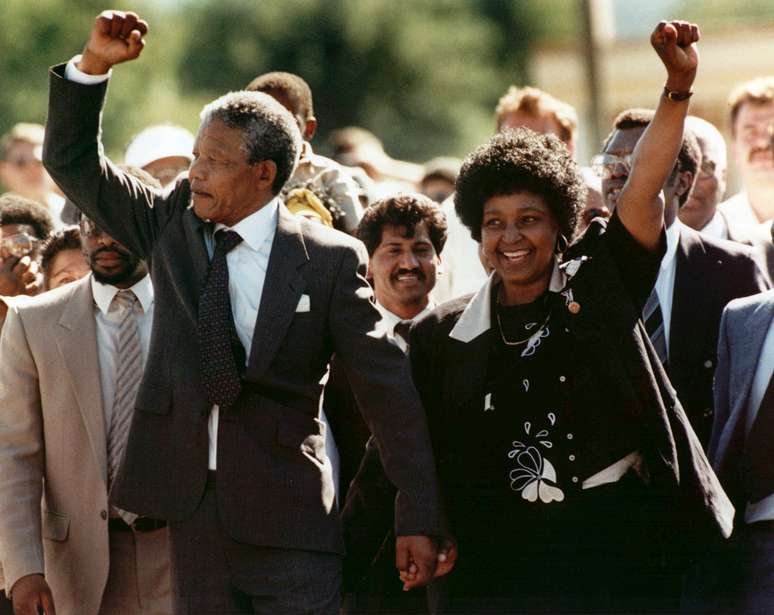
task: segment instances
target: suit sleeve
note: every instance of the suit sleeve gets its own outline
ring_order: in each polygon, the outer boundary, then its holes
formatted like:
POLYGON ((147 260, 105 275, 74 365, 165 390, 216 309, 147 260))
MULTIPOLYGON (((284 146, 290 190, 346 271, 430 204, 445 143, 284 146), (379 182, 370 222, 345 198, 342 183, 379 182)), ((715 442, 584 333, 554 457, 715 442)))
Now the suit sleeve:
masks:
POLYGON ((719 461, 717 457, 720 437, 724 427, 729 417, 731 405, 729 397, 730 391, 730 374, 731 366, 728 333, 728 307, 723 312, 721 319, 719 331, 716 369, 714 375, 713 391, 714 395, 714 416, 707 456, 715 471, 719 472, 719 461))
POLYGON ((395 502, 396 535, 440 535, 441 529, 437 479, 425 415, 417 392, 412 381, 408 359, 398 346, 389 340, 385 332, 378 332, 377 324, 381 317, 371 300, 372 292, 365 278, 367 261, 363 245, 357 247, 346 247, 342 256, 330 311, 330 328, 334 349, 348 374, 357 403, 376 441, 386 475, 398 490, 395 502))
POLYGON ((10 307, 0 340, 0 463, 0 546, 7 590, 20 578, 26 575, 45 572, 41 530, 41 505, 44 457, 41 409, 37 368, 29 348, 23 323, 16 307, 10 307))
POLYGON ((108 82, 94 85, 85 85, 64 79, 64 64, 51 69, 49 108, 43 152, 43 163, 50 175, 68 198, 101 228, 139 257, 148 258, 157 237, 172 215, 172 203, 177 201, 177 190, 167 195, 122 172, 104 155, 101 140, 101 116, 108 82))

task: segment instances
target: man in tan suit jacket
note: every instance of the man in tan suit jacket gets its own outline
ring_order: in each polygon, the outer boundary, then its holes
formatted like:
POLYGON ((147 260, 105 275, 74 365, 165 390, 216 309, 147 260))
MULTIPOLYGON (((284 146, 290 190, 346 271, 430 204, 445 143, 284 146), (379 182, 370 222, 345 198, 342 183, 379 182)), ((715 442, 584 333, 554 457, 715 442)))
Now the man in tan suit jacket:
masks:
POLYGON ((134 317, 141 355, 146 356, 152 318, 153 292, 144 264, 88 221, 81 222, 83 248, 93 272, 82 279, 10 307, 0 343, 0 552, 7 588, 17 614, 37 615, 39 608, 50 615, 55 601, 57 615, 168 615, 171 611, 167 528, 164 523, 142 518, 126 522, 108 502, 112 432, 111 419, 118 415, 121 370, 119 333, 127 320, 134 317), (127 308, 116 298, 122 288, 134 298, 127 308))

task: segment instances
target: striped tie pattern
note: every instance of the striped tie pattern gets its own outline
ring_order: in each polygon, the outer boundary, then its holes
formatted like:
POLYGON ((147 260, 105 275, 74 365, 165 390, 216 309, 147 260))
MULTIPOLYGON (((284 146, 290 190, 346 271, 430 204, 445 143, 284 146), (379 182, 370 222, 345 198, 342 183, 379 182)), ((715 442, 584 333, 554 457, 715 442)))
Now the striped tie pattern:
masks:
MULTIPOLYGON (((136 397, 143 371, 143 359, 138 327, 134 314, 137 298, 131 290, 122 290, 117 293, 112 302, 117 308, 121 317, 117 347, 117 372, 115 394, 108 435, 108 484, 112 485, 124 455, 136 397)), ((116 509, 120 517, 130 525, 137 519, 135 514, 116 509)))
POLYGON ((662 365, 666 366, 668 358, 663 316, 657 293, 654 287, 649 297, 643 310, 643 318, 648 335, 662 365))

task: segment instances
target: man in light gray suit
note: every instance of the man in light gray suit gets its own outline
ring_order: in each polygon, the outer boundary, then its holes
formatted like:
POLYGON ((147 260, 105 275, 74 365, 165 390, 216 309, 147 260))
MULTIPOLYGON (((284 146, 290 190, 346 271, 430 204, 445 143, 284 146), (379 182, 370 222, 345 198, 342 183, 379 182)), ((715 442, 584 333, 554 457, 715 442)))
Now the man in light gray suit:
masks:
POLYGON ((362 412, 379 445, 386 472, 399 491, 396 500, 397 565, 409 587, 427 582, 434 572, 437 549, 435 538, 442 533, 439 497, 426 421, 405 355, 377 326, 380 317, 365 278, 367 258, 363 245, 346 235, 292 216, 276 197, 296 163, 301 138, 292 116, 270 96, 253 92, 231 93, 204 107, 189 174, 169 191, 152 190, 120 171, 104 156, 99 137, 101 113, 111 66, 139 57, 148 25, 135 14, 109 10, 98 16, 83 54, 52 70, 44 164, 67 196, 103 229, 149 263, 157 300, 148 362, 139 391, 124 462, 111 492, 118 507, 170 523, 175 612, 179 614, 282 613, 338 614, 342 540, 323 428, 318 418, 321 379, 334 352, 343 361, 362 412))
POLYGON ((774 439, 774 290, 732 301, 726 307, 721 321, 715 387, 715 416, 708 456, 723 486, 734 502, 737 512, 731 557, 726 557, 727 569, 723 582, 725 587, 732 587, 730 612, 760 615, 774 613, 774 448, 771 443, 774 439))

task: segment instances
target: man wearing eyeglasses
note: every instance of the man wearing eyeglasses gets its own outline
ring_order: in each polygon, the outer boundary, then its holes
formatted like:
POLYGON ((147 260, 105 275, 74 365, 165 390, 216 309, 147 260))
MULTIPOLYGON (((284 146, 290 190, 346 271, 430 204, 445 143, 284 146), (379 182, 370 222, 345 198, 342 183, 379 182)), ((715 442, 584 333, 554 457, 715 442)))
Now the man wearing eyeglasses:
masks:
MULTIPOLYGON (((665 201, 666 251, 653 292, 643 308, 643 320, 654 347, 674 386, 696 433, 705 447, 708 442, 714 414, 712 388, 719 324, 723 308, 732 299, 757 293, 768 288, 768 281, 755 260, 752 250, 746 246, 703 236, 681 223, 677 217, 678 210, 685 204, 701 166, 701 152, 694 136, 686 131, 674 171, 663 186, 662 197, 665 201)), ((611 212, 616 205, 630 172, 632 155, 638 141, 652 119, 653 112, 646 109, 632 109, 623 112, 616 118, 613 131, 606 140, 602 155, 595 157, 593 165, 602 178, 602 194, 611 212)))

